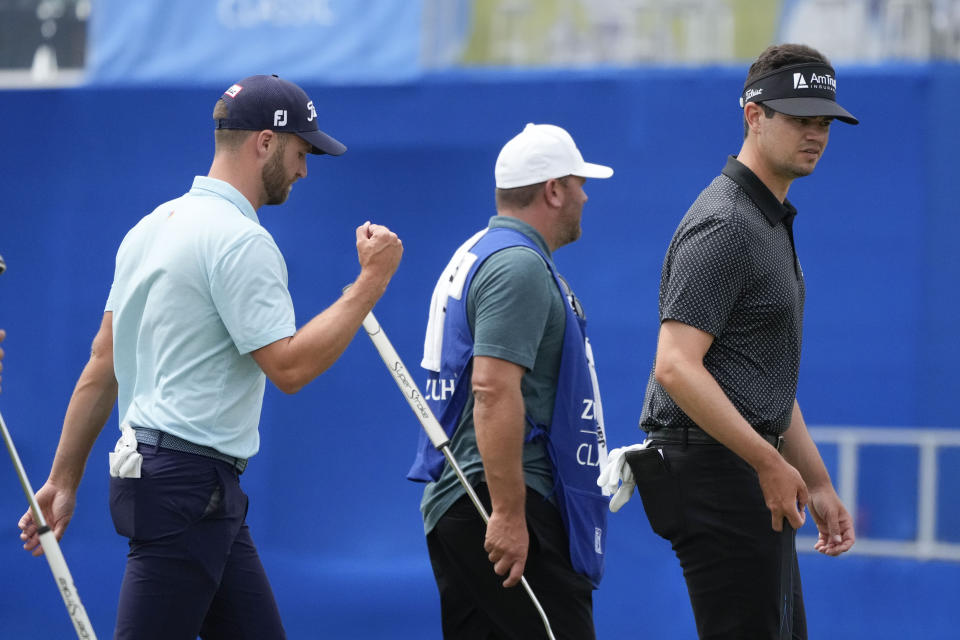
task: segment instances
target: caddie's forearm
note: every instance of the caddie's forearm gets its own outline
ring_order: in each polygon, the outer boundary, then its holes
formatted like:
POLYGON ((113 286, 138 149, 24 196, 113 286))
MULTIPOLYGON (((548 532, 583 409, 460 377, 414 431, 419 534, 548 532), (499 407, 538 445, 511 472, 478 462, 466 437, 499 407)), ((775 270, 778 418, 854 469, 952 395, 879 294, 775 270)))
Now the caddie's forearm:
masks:
POLYGON ((783 457, 798 470, 810 490, 815 490, 821 487, 832 486, 831 480, 817 448, 808 431, 798 404, 795 400, 792 412, 791 423, 784 436, 783 457))
POLYGON ((701 363, 683 360, 663 361, 657 359, 656 379, 676 403, 698 426, 750 464, 755 469, 771 464, 773 456, 778 456, 776 450, 763 440, 737 410, 710 373, 701 363))
POLYGON ((475 389, 474 419, 477 444, 482 460, 486 479, 494 512, 520 517, 525 515, 525 482, 522 463, 524 431, 524 406, 519 386, 515 392, 502 393, 490 392, 475 389))
POLYGON ((63 428, 48 481, 56 486, 76 491, 82 478, 87 460, 95 442, 109 418, 117 398, 117 382, 114 374, 111 351, 108 357, 104 355, 93 355, 81 374, 70 400, 64 420, 63 428))

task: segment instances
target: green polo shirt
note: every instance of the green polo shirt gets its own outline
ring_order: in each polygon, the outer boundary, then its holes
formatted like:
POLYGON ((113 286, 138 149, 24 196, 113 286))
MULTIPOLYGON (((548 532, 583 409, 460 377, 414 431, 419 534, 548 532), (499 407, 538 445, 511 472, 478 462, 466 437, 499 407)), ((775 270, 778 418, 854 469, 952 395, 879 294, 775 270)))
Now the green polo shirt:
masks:
MULTIPOLYGON (((527 415, 539 425, 549 425, 552 419, 566 321, 564 301, 550 272, 540 256, 526 247, 511 247, 493 254, 478 269, 471 283, 467 297, 467 317, 474 339, 474 355, 500 358, 524 367, 521 389, 527 415)), ((446 464, 439 480, 426 485, 421 503, 425 531, 429 533, 449 507, 466 494, 452 469, 446 464)), ((473 418, 474 399, 471 392, 450 445, 451 451, 467 477, 477 483, 483 476, 482 462, 477 446, 473 418)), ((545 496, 551 495, 554 483, 551 463, 544 442, 524 443, 523 466, 527 486, 545 496)), ((532 226, 518 219, 504 216, 493 216, 489 223, 489 228, 504 227, 515 229, 525 234, 549 257, 551 253, 542 237, 532 226)))

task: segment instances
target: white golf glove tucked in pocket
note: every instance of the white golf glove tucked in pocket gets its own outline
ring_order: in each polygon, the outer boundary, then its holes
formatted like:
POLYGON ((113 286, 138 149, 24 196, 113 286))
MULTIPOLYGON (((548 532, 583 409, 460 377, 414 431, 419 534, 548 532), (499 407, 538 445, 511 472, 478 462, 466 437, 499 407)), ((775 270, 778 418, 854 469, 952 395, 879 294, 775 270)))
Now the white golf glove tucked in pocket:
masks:
POLYGON ((111 477, 124 478, 141 478, 141 472, 142 456, 137 450, 138 443, 133 428, 125 421, 121 426, 121 436, 116 443, 115 450, 109 453, 109 468, 111 477))
POLYGON ((625 447, 615 448, 608 453, 606 466, 601 470, 597 483, 605 496, 614 495, 609 504, 610 512, 616 512, 632 497, 636 484, 630 465, 626 463, 625 454, 629 451, 638 450, 646 448, 646 442, 625 447))

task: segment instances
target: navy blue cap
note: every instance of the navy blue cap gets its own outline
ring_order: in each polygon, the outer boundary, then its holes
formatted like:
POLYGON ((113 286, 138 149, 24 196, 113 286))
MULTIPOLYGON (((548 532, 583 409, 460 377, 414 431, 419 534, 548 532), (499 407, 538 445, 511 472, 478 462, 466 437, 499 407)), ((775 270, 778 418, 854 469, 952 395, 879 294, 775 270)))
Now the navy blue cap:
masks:
POLYGON ((229 112, 229 117, 217 121, 217 129, 251 130, 256 131, 267 130, 292 133, 311 144, 313 154, 342 155, 347 147, 334 138, 319 130, 314 103, 300 87, 275 75, 253 75, 234 84, 222 95, 229 112))

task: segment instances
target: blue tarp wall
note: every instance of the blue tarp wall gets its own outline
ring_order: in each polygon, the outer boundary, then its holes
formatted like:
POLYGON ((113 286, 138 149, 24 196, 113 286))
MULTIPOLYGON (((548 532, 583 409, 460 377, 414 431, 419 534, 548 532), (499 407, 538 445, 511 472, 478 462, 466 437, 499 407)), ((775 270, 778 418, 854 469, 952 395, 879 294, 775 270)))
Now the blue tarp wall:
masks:
MULTIPOLYGON (((493 214, 493 165, 500 146, 528 121, 558 123, 572 132, 587 159, 615 167, 612 180, 588 182, 582 240, 557 252, 556 260, 586 306, 599 366, 609 438, 614 446, 637 442, 639 407, 656 343, 658 273, 670 235, 686 208, 740 145, 742 133, 737 97, 746 68, 652 70, 599 74, 490 74, 438 76, 389 87, 307 87, 325 128, 350 146, 346 156, 313 158, 286 206, 261 210, 261 218, 286 255, 300 325, 327 306, 358 272, 352 230, 368 218, 396 229, 406 245, 403 264, 375 311, 410 368, 419 363, 427 305, 435 278, 456 245, 493 214)), ((830 145, 815 174, 795 183, 789 196, 800 210, 795 236, 808 285, 805 342, 799 395, 808 423, 908 427, 960 425, 957 323, 960 258, 953 245, 960 233, 954 189, 959 141, 960 68, 925 66, 842 69, 840 101, 862 119, 858 128, 835 124, 830 145)), ((207 172, 212 153, 211 112, 222 86, 191 88, 97 88, 0 93, 0 120, 5 124, 0 157, 0 251, 9 265, 0 282, 0 325, 8 330, 0 405, 36 489, 43 483, 56 446, 62 417, 101 316, 112 275, 114 253, 126 230, 158 203, 187 191, 193 176, 207 172)), ((360 335, 332 369, 294 397, 267 388, 262 423, 263 448, 242 479, 251 500, 250 520, 292 638, 439 638, 439 611, 418 511, 420 487, 404 480, 419 428, 367 339, 360 335)), ((848 557, 801 556, 812 638, 955 638, 960 569, 956 564, 848 557)), ((682 579, 667 543, 651 534, 638 499, 611 517, 607 575, 594 600, 599 637, 692 638, 695 632, 682 579)), ((115 415, 95 447, 63 548, 99 637, 111 636, 126 543, 112 531, 107 502, 107 454, 117 437, 115 415)), ((11 464, 0 459, 0 638, 67 638, 72 632, 45 563, 20 551, 15 524, 26 505, 11 464)), ((957 473, 940 489, 941 538, 957 542, 957 473)), ((913 494, 906 493, 875 515, 912 535, 913 494)))

